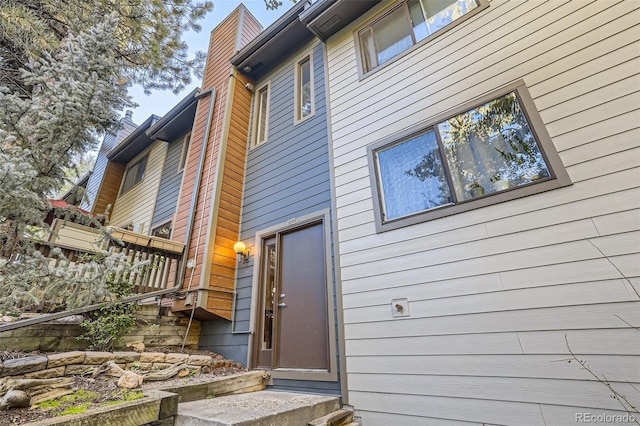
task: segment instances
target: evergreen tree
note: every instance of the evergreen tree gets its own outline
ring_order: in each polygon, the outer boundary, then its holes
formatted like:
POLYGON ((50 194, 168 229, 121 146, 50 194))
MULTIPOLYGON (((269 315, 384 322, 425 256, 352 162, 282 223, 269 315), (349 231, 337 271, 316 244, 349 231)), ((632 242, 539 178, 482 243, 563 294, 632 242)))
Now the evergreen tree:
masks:
MULTIPOLYGON (((116 253, 100 253, 79 263, 71 263, 59 253, 53 253, 60 258, 56 265, 50 264, 35 248, 34 240, 49 230, 44 220, 50 210, 47 200, 63 186, 75 158, 96 147, 97 138, 118 124, 117 112, 132 105, 126 89, 135 83, 144 83, 146 88, 167 87, 178 89, 188 81, 191 67, 199 60, 188 61, 179 34, 182 29, 196 26, 194 21, 210 7, 210 3, 195 7, 188 1, 118 1, 104 0, 89 2, 82 0, 54 1, 0 1, 0 167, 0 311, 13 310, 70 308, 118 298, 109 287, 113 280, 131 272, 129 260, 116 253)), ((87 216, 85 220, 99 226, 98 222, 87 216)))

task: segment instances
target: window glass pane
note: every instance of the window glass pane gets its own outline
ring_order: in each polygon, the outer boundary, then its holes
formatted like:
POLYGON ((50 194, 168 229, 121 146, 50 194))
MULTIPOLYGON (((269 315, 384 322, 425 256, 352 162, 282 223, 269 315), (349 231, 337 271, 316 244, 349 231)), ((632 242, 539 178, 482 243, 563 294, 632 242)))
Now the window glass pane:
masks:
POLYGON ((128 168, 125 174, 124 181, 122 187, 121 194, 123 194, 135 185, 144 179, 145 170, 148 156, 145 156, 132 166, 128 168))
POLYGON ((191 135, 190 133, 186 135, 184 139, 182 153, 179 168, 179 170, 181 170, 185 167, 187 159, 190 143, 191 135))
POLYGON ((455 193, 458 200, 469 199, 523 185, 542 178, 550 177, 549 170, 514 92, 440 123, 437 127, 442 139, 455 193))
POLYGON ((136 174, 135 183, 137 183, 143 180, 146 168, 147 157, 146 156, 140 160, 136 165, 136 174))
POLYGON ((257 122, 256 131, 256 143, 263 142, 266 138, 266 119, 267 113, 268 91, 268 85, 259 91, 258 96, 257 122))
POLYGON ((409 140, 377 152, 376 156, 378 164, 384 203, 384 209, 386 220, 390 220, 440 206, 451 202, 450 190, 444 172, 436 137, 432 130, 409 140))
POLYGON ((276 265, 276 253, 275 240, 271 240, 265 244, 264 287, 264 292, 263 297, 264 303, 263 332, 261 346, 262 350, 272 349, 273 337, 273 329, 276 287, 275 277, 276 265))
POLYGON ((298 118, 303 118, 307 116, 311 113, 311 79, 310 60, 308 58, 299 63, 299 109, 300 107, 298 118))
POLYGON ((367 71, 388 61, 413 45, 413 41, 410 28, 405 13, 404 7, 398 7, 372 26, 369 31, 363 32, 363 51, 366 57, 365 63, 370 64, 367 71))
POLYGON ((428 33, 431 34, 469 12, 477 6, 476 0, 421 0, 424 8, 426 18, 427 18, 426 24, 428 28, 428 33))
POLYGON ((425 19, 425 15, 422 8, 420 0, 412 0, 408 2, 409 7, 410 17, 411 17, 414 34, 417 42, 427 37, 430 33, 427 26, 425 19))

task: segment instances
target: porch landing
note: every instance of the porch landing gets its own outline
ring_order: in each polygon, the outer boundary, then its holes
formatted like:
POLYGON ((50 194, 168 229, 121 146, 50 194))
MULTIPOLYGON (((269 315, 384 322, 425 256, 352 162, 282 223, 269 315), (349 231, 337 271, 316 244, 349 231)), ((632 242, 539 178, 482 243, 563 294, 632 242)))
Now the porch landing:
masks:
POLYGON ((338 397, 274 391, 259 391, 244 394, 225 396, 216 398, 180 403, 174 426, 302 426, 306 426, 309 422, 340 409, 338 397))

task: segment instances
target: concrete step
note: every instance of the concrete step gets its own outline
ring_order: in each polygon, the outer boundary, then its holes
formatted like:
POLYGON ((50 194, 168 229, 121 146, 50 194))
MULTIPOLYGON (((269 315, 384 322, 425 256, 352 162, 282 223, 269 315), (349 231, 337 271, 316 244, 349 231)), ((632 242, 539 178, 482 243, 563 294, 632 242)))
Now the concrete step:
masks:
POLYGON ((175 426, 306 426, 309 421, 333 412, 339 409, 339 402, 337 397, 275 391, 261 391, 220 397, 183 403, 179 403, 175 426))
POLYGON ((340 409, 319 418, 312 420, 307 423, 307 426, 345 426, 352 423, 353 416, 353 412, 345 409, 340 409))

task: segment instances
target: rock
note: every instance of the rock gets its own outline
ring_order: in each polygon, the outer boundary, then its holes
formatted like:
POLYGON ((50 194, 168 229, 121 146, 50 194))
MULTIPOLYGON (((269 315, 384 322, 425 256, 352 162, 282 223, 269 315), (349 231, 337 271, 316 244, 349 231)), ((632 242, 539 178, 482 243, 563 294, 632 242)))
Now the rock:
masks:
POLYGON ((28 407, 30 403, 30 399, 25 391, 18 390, 9 390, 0 400, 0 410, 10 409, 11 408, 19 408, 28 407))
POLYGON ((166 356, 164 353, 156 352, 144 352, 140 353, 140 360, 138 360, 142 363, 164 363, 165 361, 166 356))
POLYGON ((3 365, 2 376, 13 376, 37 371, 47 368, 48 358, 43 356, 33 356, 29 357, 6 360, 3 365))
POLYGON ((180 378, 188 376, 191 372, 188 368, 179 370, 176 376, 178 378, 180 378))
POLYGON ((114 359, 114 354, 109 352, 95 352, 87 351, 85 357, 84 364, 91 365, 99 365, 114 359))
POLYGON ((133 351, 139 352, 143 352, 145 349, 145 344, 142 342, 132 342, 134 343, 127 344, 126 348, 133 351))
POLYGON ((166 354, 165 362, 174 364, 173 363, 185 362, 189 359, 189 354, 177 353, 168 353, 170 354, 166 354))
POLYGON ((33 372, 25 374, 24 377, 27 379, 44 379, 60 377, 65 375, 65 369, 64 365, 59 367, 51 368, 43 370, 33 372))
POLYGON ((127 388, 129 389, 133 389, 138 387, 142 384, 143 380, 142 376, 131 371, 126 371, 119 379, 117 383, 119 387, 127 388))
POLYGON ((171 363, 153 363, 152 366, 152 370, 160 370, 172 367, 175 364, 171 363))
POLYGON ((80 364, 84 363, 85 357, 85 352, 81 351, 74 351, 72 352, 63 353, 57 354, 53 354, 48 356, 48 363, 47 367, 50 368, 69 365, 74 364, 80 364))
POLYGON ((76 375, 83 376, 92 374, 97 370, 99 366, 97 365, 66 365, 65 368, 65 376, 76 375))
POLYGON ((123 364, 130 363, 137 361, 139 361, 140 357, 140 353, 132 351, 118 351, 113 353, 115 362, 119 364, 123 364))
POLYGON ((190 355, 187 362, 188 365, 201 366, 210 366, 212 363, 212 359, 210 356, 202 355, 190 355))

